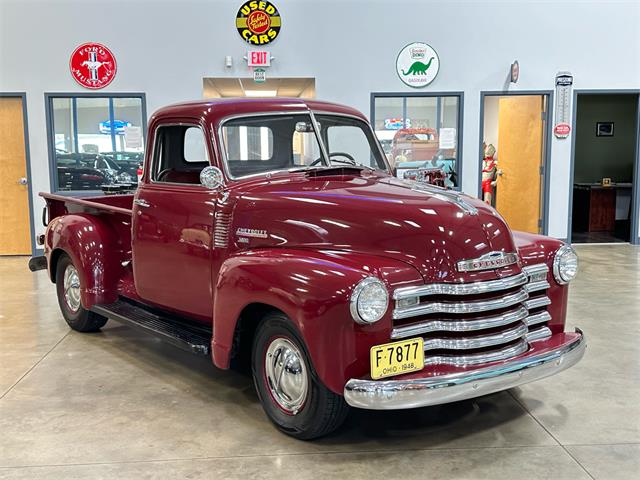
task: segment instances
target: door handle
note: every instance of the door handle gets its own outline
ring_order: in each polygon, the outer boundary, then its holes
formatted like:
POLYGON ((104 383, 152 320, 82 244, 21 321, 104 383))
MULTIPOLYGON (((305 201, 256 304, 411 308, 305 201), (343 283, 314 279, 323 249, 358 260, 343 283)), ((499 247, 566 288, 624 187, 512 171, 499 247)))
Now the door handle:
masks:
POLYGON ((135 198, 134 203, 140 207, 147 208, 151 206, 148 202, 143 199, 136 199, 135 198))
POLYGON ((21 177, 23 178, 18 179, 17 183, 20 185, 27 185, 28 183, 28 179, 25 177, 21 177))

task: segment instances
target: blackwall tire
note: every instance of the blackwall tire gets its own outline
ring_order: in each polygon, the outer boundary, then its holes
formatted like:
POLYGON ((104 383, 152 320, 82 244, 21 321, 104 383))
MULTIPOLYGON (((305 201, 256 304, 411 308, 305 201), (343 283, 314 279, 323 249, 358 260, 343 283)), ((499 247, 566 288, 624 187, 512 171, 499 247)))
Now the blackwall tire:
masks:
POLYGON ((69 326, 73 329, 80 332, 96 332, 107 323, 107 318, 85 309, 83 307, 80 301, 80 290, 79 277, 77 273, 77 269, 68 255, 64 254, 59 258, 56 268, 56 288, 59 305, 64 318, 69 326))
POLYGON ((283 313, 275 312, 266 315, 259 326, 254 337, 252 352, 252 373, 257 393, 267 416, 281 431, 293 437, 303 440, 309 440, 321 437, 335 430, 344 422, 349 409, 342 396, 336 395, 324 386, 313 369, 303 342, 290 320, 283 313), (274 378, 281 380, 276 389, 274 378))

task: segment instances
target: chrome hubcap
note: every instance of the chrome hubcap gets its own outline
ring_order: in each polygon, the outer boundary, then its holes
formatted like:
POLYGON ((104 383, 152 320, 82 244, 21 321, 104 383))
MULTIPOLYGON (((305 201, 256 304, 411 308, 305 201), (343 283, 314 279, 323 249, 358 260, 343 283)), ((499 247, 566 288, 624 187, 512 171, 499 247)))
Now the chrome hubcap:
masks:
POLYGON ((290 414, 295 415, 299 412, 306 400, 308 389, 308 373, 302 354, 294 344, 285 338, 277 338, 271 342, 267 349, 265 357, 265 372, 267 384, 272 397, 283 410, 290 414))
POLYGON ((65 269, 63 282, 65 303, 72 312, 77 312, 80 307, 80 283, 78 273, 76 269, 73 265, 69 264, 65 269))

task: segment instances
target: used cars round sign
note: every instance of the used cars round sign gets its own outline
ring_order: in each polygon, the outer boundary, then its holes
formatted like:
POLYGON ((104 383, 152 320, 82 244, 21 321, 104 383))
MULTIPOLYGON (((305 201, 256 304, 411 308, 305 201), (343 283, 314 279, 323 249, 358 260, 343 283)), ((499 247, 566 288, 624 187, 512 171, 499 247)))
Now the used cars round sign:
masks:
POLYGON ((435 78, 439 70, 439 59, 435 50, 429 45, 425 43, 415 42, 404 47, 400 52, 396 60, 396 68, 398 75, 403 82, 408 85, 415 88, 421 88, 431 83, 435 78))
POLYGON ((236 16, 236 27, 238 32, 247 43, 259 46, 269 44, 278 36, 281 25, 281 18, 279 13, 275 6, 268 1, 247 1, 239 9, 236 16))

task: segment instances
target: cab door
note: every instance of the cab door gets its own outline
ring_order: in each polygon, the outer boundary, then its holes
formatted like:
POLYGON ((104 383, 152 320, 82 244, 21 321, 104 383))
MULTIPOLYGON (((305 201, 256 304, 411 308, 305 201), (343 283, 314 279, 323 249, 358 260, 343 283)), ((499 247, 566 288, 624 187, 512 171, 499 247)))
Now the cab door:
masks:
POLYGON ((210 164, 211 146, 205 139, 204 128, 196 123, 175 122, 156 126, 154 133, 152 160, 134 199, 133 213, 132 252, 135 283, 137 292, 145 302, 208 323, 212 321, 212 251, 213 223, 218 193, 201 186, 199 179, 200 171, 210 164))

